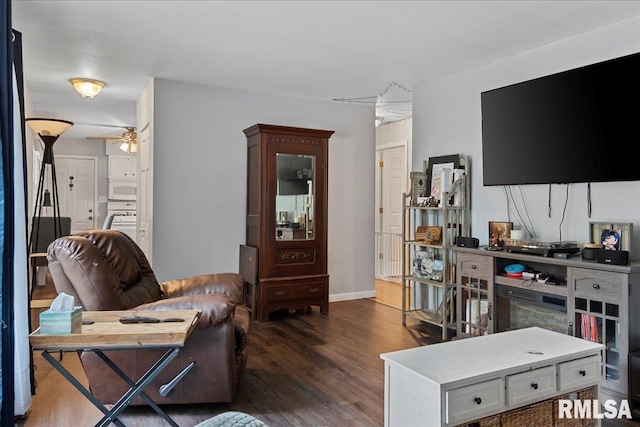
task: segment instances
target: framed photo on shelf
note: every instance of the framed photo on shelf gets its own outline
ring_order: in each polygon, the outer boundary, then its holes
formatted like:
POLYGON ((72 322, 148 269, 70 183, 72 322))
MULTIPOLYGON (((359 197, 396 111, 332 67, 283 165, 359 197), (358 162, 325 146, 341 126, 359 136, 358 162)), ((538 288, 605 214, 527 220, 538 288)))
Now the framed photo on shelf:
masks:
POLYGON ((460 156, 456 154, 454 155, 450 155, 435 157, 430 157, 426 164, 427 168, 425 172, 427 176, 427 186, 426 190, 427 194, 434 197, 439 200, 442 192, 443 184, 447 184, 442 182, 443 177, 442 170, 448 170, 447 182, 450 184, 452 181, 453 173, 454 169, 458 169, 460 166, 460 156))
POLYGON ((631 249, 632 223, 624 223, 590 222, 590 242, 596 244, 601 244, 603 249, 613 250, 630 251, 631 249))
POLYGON ((411 202, 413 206, 419 206, 419 199, 425 199, 427 196, 427 175, 423 172, 419 172, 415 171, 410 173, 411 185, 411 202))
POLYGON ((513 222, 503 222, 489 221, 489 246, 496 247, 504 247, 506 239, 508 239, 513 226, 513 222))

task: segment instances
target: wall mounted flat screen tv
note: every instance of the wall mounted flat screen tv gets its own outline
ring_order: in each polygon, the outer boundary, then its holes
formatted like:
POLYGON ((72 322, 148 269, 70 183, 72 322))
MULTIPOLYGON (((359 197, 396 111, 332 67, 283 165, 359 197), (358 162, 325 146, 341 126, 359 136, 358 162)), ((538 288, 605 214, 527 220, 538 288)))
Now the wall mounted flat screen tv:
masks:
POLYGON ((640 180, 640 167, 635 159, 630 158, 632 148, 640 144, 640 52, 622 57, 488 91, 481 93, 482 125, 483 181, 485 186, 500 185, 551 184, 640 180))

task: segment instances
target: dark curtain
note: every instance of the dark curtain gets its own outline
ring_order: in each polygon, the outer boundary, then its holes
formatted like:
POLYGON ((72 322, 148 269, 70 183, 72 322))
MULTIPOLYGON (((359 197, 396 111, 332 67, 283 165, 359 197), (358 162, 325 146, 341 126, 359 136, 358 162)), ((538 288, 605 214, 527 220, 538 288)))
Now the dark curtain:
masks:
POLYGON ((14 414, 13 374, 14 368, 14 348, 13 275, 13 264, 12 249, 14 245, 13 232, 14 205, 13 200, 13 148, 14 144, 13 115, 14 107, 12 77, 13 51, 11 23, 11 0, 1 0, 0 5, 0 161, 2 180, 0 180, 0 253, 2 257, 1 269, 2 285, 0 289, 0 311, 2 316, 1 331, 1 369, 0 373, 2 385, 1 406, 0 418, 2 426, 12 426, 14 414))

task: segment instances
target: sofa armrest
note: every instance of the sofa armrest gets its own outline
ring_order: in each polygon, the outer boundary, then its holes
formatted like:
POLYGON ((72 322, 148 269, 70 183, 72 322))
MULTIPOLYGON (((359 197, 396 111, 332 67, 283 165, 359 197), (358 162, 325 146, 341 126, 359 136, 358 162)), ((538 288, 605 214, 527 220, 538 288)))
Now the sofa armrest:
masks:
POLYGON ((198 295, 190 295, 160 300, 152 303, 145 304, 135 307, 136 310, 157 310, 161 311, 172 310, 200 310, 201 314, 197 329, 201 329, 209 327, 214 327, 233 319, 236 303, 226 296, 221 294, 202 294, 198 295))
POLYGON ((170 299, 183 296, 201 294, 220 294, 225 295, 237 303, 242 303, 243 287, 243 279, 238 273, 219 273, 213 274, 200 275, 182 279, 177 279, 164 282, 161 285, 165 297, 170 299))

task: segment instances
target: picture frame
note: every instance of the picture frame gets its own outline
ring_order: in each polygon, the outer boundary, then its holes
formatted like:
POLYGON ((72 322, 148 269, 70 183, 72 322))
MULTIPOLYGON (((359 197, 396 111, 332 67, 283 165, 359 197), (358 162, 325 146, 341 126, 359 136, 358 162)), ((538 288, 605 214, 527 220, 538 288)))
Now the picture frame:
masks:
POLYGON ((589 236, 590 243, 597 244, 601 244, 603 249, 627 251, 631 252, 631 244, 633 224, 629 223, 599 222, 589 222, 590 231, 589 236))
POLYGON ((488 229, 489 246, 496 247, 504 247, 506 240, 509 239, 510 233, 513 228, 513 222, 508 222, 490 221, 488 229))
POLYGON ((441 171, 444 169, 449 169, 451 175, 448 179, 451 181, 454 169, 460 168, 460 157, 459 153, 454 155, 449 155, 434 157, 430 157, 426 163, 425 161, 426 168, 425 172, 427 177, 427 183, 426 194, 434 197, 440 201, 441 188, 442 188, 440 181, 441 179, 441 171))
POLYGON ((419 171, 410 172, 411 188, 411 204, 414 206, 419 206, 419 199, 423 199, 427 197, 426 190, 427 192, 427 177, 426 173, 419 171))

